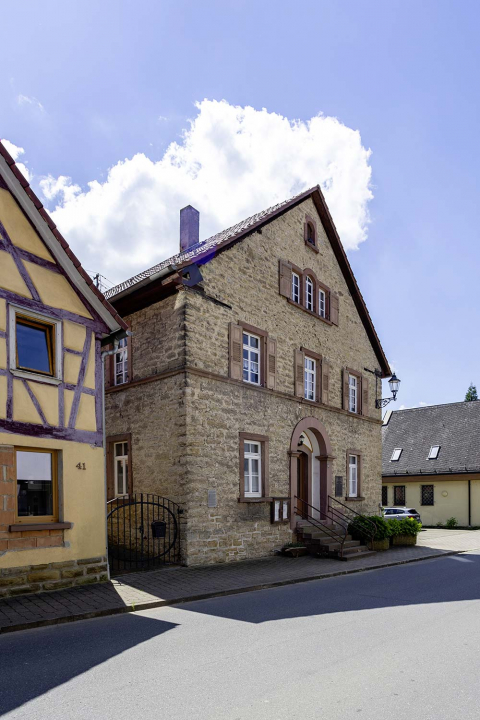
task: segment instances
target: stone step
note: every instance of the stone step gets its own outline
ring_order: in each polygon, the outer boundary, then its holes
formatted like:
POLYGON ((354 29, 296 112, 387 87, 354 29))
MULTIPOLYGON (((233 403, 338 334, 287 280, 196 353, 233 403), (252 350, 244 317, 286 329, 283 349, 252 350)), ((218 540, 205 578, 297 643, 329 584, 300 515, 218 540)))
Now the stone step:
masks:
MULTIPOLYGON (((343 532, 338 532, 332 531, 332 534, 327 533, 315 532, 307 532, 301 533, 301 537, 306 541, 315 540, 333 540, 334 536, 340 540, 344 538, 343 532)), ((351 541, 352 537, 348 534, 345 538, 346 541, 351 541)))
MULTIPOLYGON (((306 539, 304 544, 308 547, 317 547, 319 546, 327 548, 330 550, 336 549, 341 547, 341 537, 337 541, 333 538, 324 539, 318 538, 314 538, 312 539, 306 539)), ((350 540, 344 541, 344 548, 355 548, 360 546, 360 541, 350 540)))
POLYGON ((343 554, 346 555, 355 555, 369 550, 368 547, 359 543, 357 546, 353 547, 344 547, 344 551, 343 554))

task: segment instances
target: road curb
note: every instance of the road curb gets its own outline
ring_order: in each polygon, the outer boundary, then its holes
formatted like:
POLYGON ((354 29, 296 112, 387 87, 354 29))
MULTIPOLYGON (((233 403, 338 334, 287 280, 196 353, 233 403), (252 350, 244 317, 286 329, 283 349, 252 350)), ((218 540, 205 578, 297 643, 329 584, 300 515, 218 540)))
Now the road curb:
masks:
POLYGON ((161 607, 181 604, 209 599, 216 598, 296 584, 352 574, 356 573, 365 572, 434 559, 465 553, 470 550, 458 550, 426 555, 421 557, 387 562, 371 567, 353 567, 326 573, 253 585, 245 587, 185 596, 166 600, 164 599, 118 607, 66 615, 61 617, 15 624, 0 628, 0 635, 13 632, 57 625, 95 618, 142 611, 161 607))

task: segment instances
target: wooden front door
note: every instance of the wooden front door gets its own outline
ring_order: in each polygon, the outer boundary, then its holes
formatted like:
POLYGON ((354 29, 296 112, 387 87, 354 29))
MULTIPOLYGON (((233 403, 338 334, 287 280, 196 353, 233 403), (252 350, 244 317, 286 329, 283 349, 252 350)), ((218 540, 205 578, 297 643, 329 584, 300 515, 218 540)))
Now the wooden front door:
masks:
POLYGON ((309 502, 308 491, 308 455, 302 451, 297 459, 297 496, 299 499, 297 504, 298 510, 298 514, 304 518, 306 518, 309 513, 308 502, 309 502))

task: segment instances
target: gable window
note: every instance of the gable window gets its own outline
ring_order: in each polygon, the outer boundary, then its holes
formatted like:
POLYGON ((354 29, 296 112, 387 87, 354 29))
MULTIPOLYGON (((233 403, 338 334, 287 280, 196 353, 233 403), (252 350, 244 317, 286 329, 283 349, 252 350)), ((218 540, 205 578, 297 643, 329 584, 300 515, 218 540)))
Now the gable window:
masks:
POLYGON ((348 463, 349 493, 349 497, 358 497, 358 475, 359 459, 357 455, 350 454, 348 463))
POLYGON ((421 505, 426 506, 434 506, 434 485, 421 485, 421 505))
POLYGON ((307 222, 306 232, 306 236, 307 242, 308 242, 313 245, 315 245, 315 231, 312 223, 311 222, 307 222))
POLYGON ((260 384, 260 338, 247 332, 243 332, 243 381, 258 385, 260 384))
POLYGON ((33 312, 10 306, 10 370, 17 375, 28 377, 32 374, 41 375, 48 382, 58 382, 61 376, 61 321, 33 312))
POLYGON ((313 312, 314 310, 314 286, 312 278, 307 275, 305 283, 305 305, 307 309, 313 312))
POLYGON ((349 374, 349 411, 353 413, 358 413, 358 378, 354 375, 349 374))
POLYGON ((433 445, 430 449, 427 460, 428 459, 435 459, 438 457, 439 451, 441 446, 437 445, 433 445))
POLYGON ((57 451, 17 448, 15 454, 17 493, 17 499, 16 518, 17 522, 32 522, 31 518, 35 517, 35 522, 54 522, 58 519, 57 498, 57 451))
POLYGON ((316 383, 316 361, 309 357, 305 357, 304 366, 304 398, 308 400, 315 401, 316 399, 315 395, 316 383))
POLYGON ((405 506, 406 498, 406 488, 403 484, 403 486, 394 486, 394 506, 405 506))
POLYGON ((120 497, 128 494, 128 442, 118 442, 114 444, 114 491, 115 497, 120 497))
POLYGON ((292 290, 291 297, 292 301, 296 303, 300 303, 300 278, 298 274, 292 271, 292 290))
POLYGON ((395 448, 393 452, 391 457, 391 461, 398 461, 402 453, 403 448, 395 448))
POLYGON ((123 337, 119 342, 118 349, 114 356, 114 384, 117 385, 127 383, 129 379, 128 374, 128 345, 127 347, 128 339, 123 337))
POLYGON ((383 507, 388 506, 388 487, 389 486, 385 485, 383 486, 382 487, 382 505, 383 507))
POLYGON ((320 289, 319 292, 318 315, 319 314, 322 318, 326 318, 326 294, 324 290, 320 289))

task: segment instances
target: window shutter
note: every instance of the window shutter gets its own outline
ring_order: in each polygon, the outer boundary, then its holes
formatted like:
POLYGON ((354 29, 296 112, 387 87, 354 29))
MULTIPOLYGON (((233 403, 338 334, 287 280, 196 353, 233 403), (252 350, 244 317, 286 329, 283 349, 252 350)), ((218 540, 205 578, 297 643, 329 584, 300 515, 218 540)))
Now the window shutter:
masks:
POLYGON ((330 292, 330 321, 334 324, 338 326, 339 324, 339 295, 333 292, 330 292))
MULTIPOLYGON (((114 355, 106 355, 105 358, 105 369, 104 367, 105 375, 105 388, 107 389, 113 386, 114 382, 113 378, 114 370, 114 355)), ((113 346, 111 344, 107 346, 106 345, 105 350, 112 350, 113 346)))
POLYGON ((267 337, 267 388, 274 390, 276 387, 276 340, 267 337))
POLYGON ((289 299, 291 298, 292 280, 292 269, 289 263, 280 259, 279 264, 279 291, 281 295, 289 299))
POLYGON ((348 411, 349 407, 349 373, 347 368, 343 368, 343 409, 348 411))
POLYGON ((368 377, 362 376, 361 382, 362 392, 362 415, 369 415, 369 388, 368 377))
POLYGON ((304 397, 304 378, 305 356, 304 352, 300 350, 296 349, 295 352, 295 395, 298 397, 304 397))
POLYGON ((321 395, 321 403, 329 405, 329 394, 330 372, 330 365, 327 361, 323 359, 321 367, 322 376, 321 395))
POLYGON ((242 327, 231 322, 229 326, 229 372, 230 378, 237 380, 242 380, 243 376, 242 367, 242 327))

